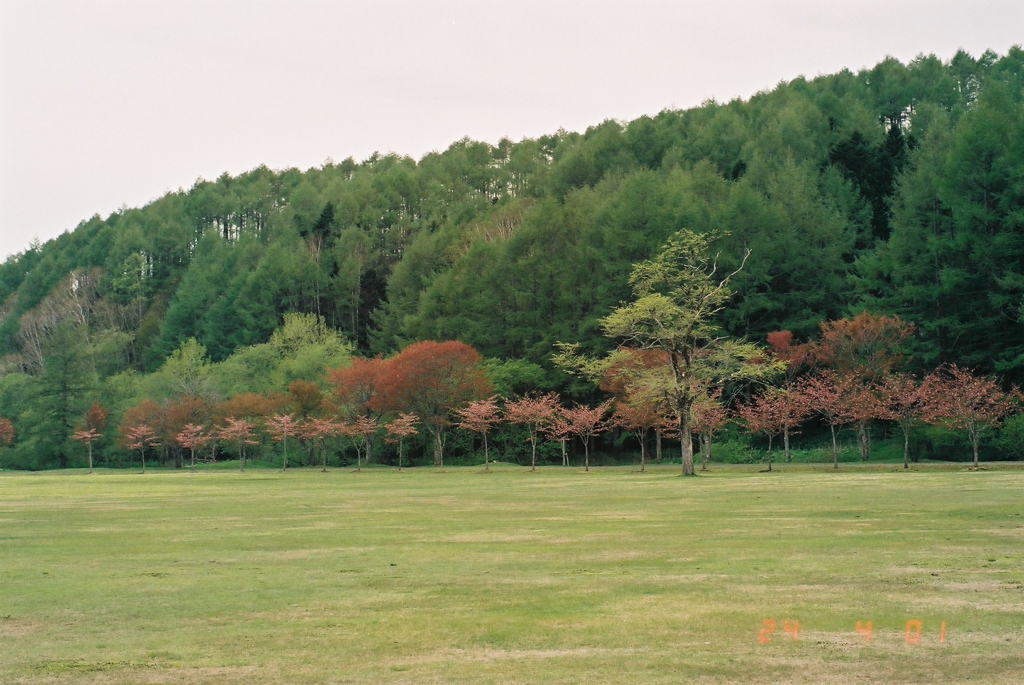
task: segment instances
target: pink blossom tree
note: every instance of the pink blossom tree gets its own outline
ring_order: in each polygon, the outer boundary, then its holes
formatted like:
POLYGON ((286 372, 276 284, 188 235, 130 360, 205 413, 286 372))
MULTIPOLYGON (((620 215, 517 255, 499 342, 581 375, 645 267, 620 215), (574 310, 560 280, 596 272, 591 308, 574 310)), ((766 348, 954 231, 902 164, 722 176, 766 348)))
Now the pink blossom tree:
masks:
POLYGON ((528 432, 528 439, 531 445, 531 471, 535 471, 538 434, 544 426, 551 422, 559 406, 557 397, 553 392, 541 395, 527 395, 507 403, 505 411, 505 418, 510 422, 524 425, 528 432))
POLYGON ((145 451, 146 447, 159 445, 159 441, 153 428, 145 424, 138 424, 127 429, 125 436, 125 445, 130 449, 139 449, 142 466, 142 472, 145 473, 145 451))
POLYGON ((225 418, 225 424, 218 432, 218 437, 225 440, 233 440, 237 442, 238 447, 240 471, 243 471, 246 464, 246 451, 245 446, 258 444, 258 440, 254 439, 253 432, 255 424, 248 420, 229 416, 225 418))
POLYGON ((592 438, 611 427, 604 419, 611 405, 611 401, 606 401, 595 407, 590 407, 585 405, 577 404, 572 408, 563 410, 569 425, 568 429, 570 433, 579 437, 584 446, 585 452, 585 471, 589 471, 589 446, 592 438))
POLYGON ((283 453, 283 465, 282 470, 286 470, 288 466, 287 439, 289 435, 296 435, 298 432, 299 424, 295 419, 293 414, 276 414, 266 419, 266 423, 267 429, 274 440, 282 443, 283 453))
POLYGON ((500 419, 500 412, 496 402, 496 396, 482 400, 475 400, 468 403, 466 407, 456 410, 457 424, 459 428, 480 434, 483 440, 485 455, 485 471, 489 471, 489 461, 487 436, 489 431, 500 419))
POLYGON ((92 442, 100 438, 100 433, 95 429, 91 428, 85 429, 84 428, 77 431, 70 436, 72 439, 83 442, 87 445, 88 453, 88 473, 93 473, 93 465, 92 442))
MULTIPOLYGON (((415 414, 407 413, 399 413, 398 417, 385 424, 385 440, 391 444, 398 443, 398 470, 401 471, 403 461, 404 441, 408 436, 416 434, 417 430, 415 426, 419 420, 415 414)), ((486 447, 485 449, 485 460, 486 458, 486 447)))
POLYGON ((191 454, 191 468, 194 473, 196 451, 200 449, 212 439, 204 430, 203 426, 188 422, 176 436, 176 441, 183 447, 190 450, 191 454))

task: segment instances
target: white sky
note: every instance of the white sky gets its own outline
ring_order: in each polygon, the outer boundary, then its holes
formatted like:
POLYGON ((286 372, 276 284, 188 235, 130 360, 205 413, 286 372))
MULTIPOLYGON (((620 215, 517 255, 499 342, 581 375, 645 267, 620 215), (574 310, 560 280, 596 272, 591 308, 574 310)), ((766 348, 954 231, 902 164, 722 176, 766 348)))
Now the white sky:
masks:
POLYGON ((961 46, 976 56, 989 47, 1002 55, 1012 44, 1024 42, 1024 2, 1017 0, 723 0, 716 1, 486 0, 350 2, 346 0, 0 0, 0 259, 26 248, 34 236, 46 241, 96 213, 105 216, 122 205, 139 206, 169 191, 227 171, 235 175, 258 165, 307 168, 351 156, 361 161, 377 150, 420 156, 465 136, 495 142, 504 135, 516 140, 564 129, 580 131, 607 118, 630 119, 671 107, 687 108, 709 98, 747 97, 782 80, 874 65, 889 53, 905 62, 924 51, 948 60, 961 46))

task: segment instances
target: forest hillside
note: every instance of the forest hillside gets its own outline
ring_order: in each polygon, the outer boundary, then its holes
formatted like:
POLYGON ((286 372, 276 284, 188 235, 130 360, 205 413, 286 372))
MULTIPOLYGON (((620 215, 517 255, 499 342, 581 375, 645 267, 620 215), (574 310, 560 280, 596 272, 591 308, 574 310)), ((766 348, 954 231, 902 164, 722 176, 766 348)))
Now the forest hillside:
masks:
POLYGON ((750 98, 595 125, 582 133, 560 130, 538 138, 492 144, 464 139, 418 160, 392 154, 330 163, 306 170, 258 168, 167 194, 146 205, 84 220, 73 230, 7 259, 0 267, 0 416, 11 417, 18 437, 6 464, 32 468, 66 464, 68 438, 90 403, 98 400, 116 416, 145 397, 160 401, 187 390, 173 364, 217 367, 208 393, 285 392, 294 379, 318 381, 354 356, 389 356, 416 340, 460 340, 479 352, 495 386, 509 393, 555 389, 583 399, 596 389, 563 373, 551 363, 558 342, 579 344, 580 352, 598 356, 612 349, 598 322, 628 297, 631 265, 652 258, 675 231, 718 232, 721 269, 731 270, 749 249, 749 259, 730 284, 733 295, 718 324, 732 336, 762 343, 772 331, 789 330, 800 341, 816 336, 821 323, 867 310, 915 324, 907 349, 911 372, 952 363, 1020 383, 1024 376, 1024 52, 1017 46, 1004 55, 921 56, 906 65, 890 57, 872 68, 783 82, 750 98))

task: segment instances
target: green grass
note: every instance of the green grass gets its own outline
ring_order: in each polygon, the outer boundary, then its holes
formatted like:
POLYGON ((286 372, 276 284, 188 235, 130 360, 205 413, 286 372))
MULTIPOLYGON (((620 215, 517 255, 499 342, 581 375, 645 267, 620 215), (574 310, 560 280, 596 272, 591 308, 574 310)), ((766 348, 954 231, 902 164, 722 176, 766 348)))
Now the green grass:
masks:
POLYGON ((780 465, 781 473, 758 473, 758 467, 717 467, 697 478, 678 478, 675 467, 598 469, 590 473, 550 466, 532 474, 511 465, 486 475, 480 468, 389 470, 203 471, 0 474, 0 683, 1020 683, 1024 672, 1024 470, 1004 463, 981 472, 927 465, 906 473, 892 466, 848 467, 834 474, 824 465, 780 465), (904 643, 906 620, 923 621, 921 643, 904 643), (768 644, 757 643, 758 632, 767 617, 780 625, 768 644), (783 619, 800 620, 799 641, 781 631, 783 619), (857 621, 873 621, 870 644, 853 630, 857 621), (946 622, 946 642, 938 643, 939 623, 946 622))

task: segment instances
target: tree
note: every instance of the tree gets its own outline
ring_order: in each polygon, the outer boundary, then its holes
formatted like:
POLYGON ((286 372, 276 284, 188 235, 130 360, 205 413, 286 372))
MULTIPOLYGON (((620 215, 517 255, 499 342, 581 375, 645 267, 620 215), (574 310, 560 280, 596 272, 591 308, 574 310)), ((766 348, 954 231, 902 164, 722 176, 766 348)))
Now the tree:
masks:
POLYGON ((676 420, 682 446, 682 475, 693 475, 692 410, 702 384, 707 384, 706 372, 712 365, 712 359, 731 362, 719 365, 733 380, 762 375, 773 365, 764 361, 754 346, 728 340, 718 332, 713 321, 730 297, 729 282, 743 267, 750 252, 746 251, 738 267, 722 277, 718 277, 717 255, 711 253, 711 243, 717 236, 713 234, 701 235, 683 228, 670 239, 655 258, 634 265, 629 281, 634 299, 600 321, 607 336, 622 339, 643 349, 656 349, 664 353, 667 363, 662 372, 644 379, 644 385, 662 394, 676 420))
POLYGON ((841 400, 845 406, 845 412, 849 421, 856 429, 860 453, 862 461, 868 461, 870 455, 871 423, 877 418, 883 417, 886 413, 885 408, 874 386, 861 379, 851 379, 851 380, 841 400))
MULTIPOLYGON (((903 452, 903 468, 908 470, 909 452, 909 437, 910 431, 916 422, 920 419, 923 399, 920 386, 913 376, 903 373, 894 373, 886 376, 881 387, 881 399, 882 409, 881 418, 896 421, 900 427, 904 437, 903 452)), ((918 460, 915 455, 914 462, 918 460)))
MULTIPOLYGON (((402 465, 404 443, 404 439, 409 436, 418 433, 414 425, 419 422, 415 415, 406 413, 400 413, 397 418, 385 424, 386 433, 385 440, 391 443, 397 442, 399 447, 398 462, 398 470, 401 471, 402 465)), ((485 460, 486 458, 486 446, 485 448, 485 460)))
POLYGON ((327 454, 326 443, 327 438, 336 436, 341 434, 344 425, 327 419, 313 417, 308 419, 298 427, 298 431, 300 436, 314 444, 318 441, 320 442, 322 461, 322 472, 327 472, 326 463, 327 454))
POLYGON ((294 435, 298 432, 299 426, 293 414, 276 414, 267 418, 266 423, 267 428, 273 438, 282 443, 283 457, 283 465, 282 470, 286 470, 288 466, 287 439, 289 435, 294 435))
MULTIPOLYGON (((352 366, 328 370, 327 378, 332 387, 333 399, 343 418, 351 425, 365 419, 377 424, 389 407, 389 399, 384 390, 390 375, 394 373, 394 360, 377 357, 370 359, 356 357, 352 359, 352 366)), ((372 461, 372 443, 367 443, 367 462, 372 461)))
POLYGON ((232 416, 225 417, 225 425, 218 430, 218 435, 221 439, 237 441, 238 447, 239 461, 240 471, 244 471, 246 460, 246 453, 245 446, 258 444, 257 440, 253 439, 253 430, 256 425, 252 422, 243 418, 236 418, 232 416))
POLYGON ((74 439, 86 443, 88 450, 88 472, 92 474, 93 468, 92 442, 100 437, 99 433, 94 429, 86 429, 84 428, 77 431, 70 436, 74 439))
POLYGON ((139 449, 142 466, 142 472, 145 473, 145 450, 147 446, 154 446, 160 443, 155 433, 154 429, 147 425, 141 424, 130 427, 125 435, 125 445, 130 449, 139 449))
POLYGON ((737 413, 743 422, 745 430, 751 433, 763 432, 768 438, 767 463, 767 471, 772 472, 772 449, 774 437, 782 433, 788 419, 786 407, 787 400, 784 396, 784 392, 777 389, 768 389, 747 403, 740 403, 737 407, 737 413))
POLYGON ((0 416, 0 447, 8 446, 13 443, 15 433, 14 424, 8 419, 0 416))
POLYGON ((663 417, 654 402, 636 399, 634 401, 620 400, 614 403, 614 410, 612 420, 612 424, 632 432, 640 444, 641 450, 641 472, 644 472, 647 459, 647 437, 649 430, 663 423, 663 417))
POLYGON ((838 447, 836 437, 836 428, 850 423, 852 419, 845 399, 854 383, 849 377, 842 377, 829 370, 825 370, 802 380, 798 390, 807 398, 807 404, 829 427, 831 432, 833 464, 834 469, 838 469, 838 447))
POLYGON ((500 419, 500 412, 496 403, 496 395, 487 399, 471 401, 466 407, 457 410, 456 413, 459 418, 458 427, 464 430, 478 433, 482 436, 485 453, 485 471, 489 471, 489 464, 487 435, 489 431, 500 419))
POLYGON ((571 431, 571 425, 566 415, 566 410, 563 406, 558 406, 550 421, 541 428, 547 440, 559 442, 563 467, 569 466, 569 460, 567 448, 567 444, 573 434, 571 431))
POLYGON ((505 418, 512 423, 522 424, 526 427, 531 448, 531 471, 535 471, 536 461, 536 451, 539 432, 546 426, 551 423, 559 407, 557 396, 553 393, 547 393, 542 395, 538 394, 527 395, 506 403, 505 418))
POLYGON ((611 401, 606 401, 595 407, 578 404, 571 408, 562 410, 568 423, 568 431, 580 438, 585 450, 585 471, 589 472, 589 447, 591 438, 608 429, 610 425, 603 420, 611 405, 611 401))
POLYGON ((926 377, 921 387, 924 420, 932 424, 966 431, 972 447, 974 468, 979 466, 979 445, 981 436, 988 430, 1000 424, 1003 418, 1012 412, 1020 397, 1019 391, 1014 387, 1009 393, 1002 390, 997 380, 991 376, 977 376, 955 365, 949 365, 926 377))
MULTIPOLYGON (((694 405, 694 414, 692 428, 698 436, 701 450, 702 460, 701 471, 706 470, 711 457, 711 446, 714 433, 724 426, 729 417, 726 408, 721 402, 721 390, 719 389, 710 395, 705 393, 694 405)), ((664 418, 659 415, 659 425, 663 424, 664 418)))
POLYGON ((177 442, 183 447, 190 450, 191 454, 191 467, 194 473, 195 465, 195 458, 196 450, 201 448, 210 441, 211 437, 205 433, 203 426, 197 424, 189 423, 182 427, 176 438, 177 442))
POLYGON ((474 400, 489 396, 491 386, 482 369, 480 354, 470 346, 458 341, 438 342, 427 340, 411 344, 394 357, 383 387, 383 394, 392 409, 415 414, 420 420, 432 439, 435 464, 442 467, 446 430, 456 409, 474 400))
POLYGON ((118 430, 121 436, 120 444, 130 450, 135 449, 141 449, 143 471, 145 470, 144 451, 146 447, 159 445, 159 427, 164 423, 164 408, 152 400, 147 398, 123 412, 118 430), (141 432, 136 431, 137 427, 143 429, 141 432))
POLYGON ((898 347, 914 332, 915 326, 895 316, 879 315, 864 311, 850 319, 842 319, 821 323, 821 337, 812 348, 813 357, 816 361, 844 376, 857 377, 869 382, 878 382, 904 359, 898 347))

